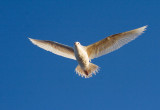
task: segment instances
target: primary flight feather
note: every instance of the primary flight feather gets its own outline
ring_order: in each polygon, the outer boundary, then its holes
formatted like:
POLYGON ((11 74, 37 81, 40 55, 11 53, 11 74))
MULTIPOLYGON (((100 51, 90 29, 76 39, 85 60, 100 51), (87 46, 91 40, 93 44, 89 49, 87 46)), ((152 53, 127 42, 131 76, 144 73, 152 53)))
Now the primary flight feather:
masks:
POLYGON ((93 59, 109 53, 113 51, 118 49, 124 45, 128 43, 136 38, 144 32, 147 26, 143 26, 143 27, 126 32, 124 32, 117 34, 112 35, 101 40, 97 42, 87 46, 82 46, 79 42, 75 42, 73 48, 59 43, 53 41, 41 40, 33 39, 29 38, 30 41, 41 48, 51 52, 58 55, 75 60, 77 60, 79 65, 75 69, 78 74, 83 77, 88 78, 92 76, 92 74, 96 74, 98 72, 99 68, 98 66, 92 63, 90 63, 91 59, 93 59))

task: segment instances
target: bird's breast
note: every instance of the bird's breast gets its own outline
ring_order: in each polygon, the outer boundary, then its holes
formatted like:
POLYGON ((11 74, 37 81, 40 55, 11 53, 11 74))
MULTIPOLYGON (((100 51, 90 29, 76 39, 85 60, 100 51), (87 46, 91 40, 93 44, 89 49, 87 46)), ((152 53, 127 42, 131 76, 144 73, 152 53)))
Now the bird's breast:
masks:
POLYGON ((75 55, 76 58, 80 66, 83 68, 87 67, 89 64, 89 60, 88 55, 86 51, 83 47, 75 47, 74 51, 75 55))

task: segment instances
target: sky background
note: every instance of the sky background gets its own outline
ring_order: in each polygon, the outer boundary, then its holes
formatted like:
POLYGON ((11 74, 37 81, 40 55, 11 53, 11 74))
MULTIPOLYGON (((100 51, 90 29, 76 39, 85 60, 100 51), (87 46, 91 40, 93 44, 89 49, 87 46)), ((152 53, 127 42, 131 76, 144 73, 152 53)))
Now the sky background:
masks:
POLYGON ((160 29, 160 1, 158 0, 51 0, 46 1, 38 0, 20 0, 22 1, 14 0, 15 1, 0 0, 0 110, 160 110, 160 37, 159 33, 160 29), (27 38, 28 37, 38 39, 55 41, 66 45, 73 46, 74 42, 78 41, 83 45, 89 45, 110 35, 135 29, 143 26, 148 25, 147 31, 137 39, 118 50, 99 58, 92 60, 93 63, 101 67, 99 73, 91 78, 85 79, 78 76, 74 71, 77 65, 76 61, 58 56, 34 46, 27 38))

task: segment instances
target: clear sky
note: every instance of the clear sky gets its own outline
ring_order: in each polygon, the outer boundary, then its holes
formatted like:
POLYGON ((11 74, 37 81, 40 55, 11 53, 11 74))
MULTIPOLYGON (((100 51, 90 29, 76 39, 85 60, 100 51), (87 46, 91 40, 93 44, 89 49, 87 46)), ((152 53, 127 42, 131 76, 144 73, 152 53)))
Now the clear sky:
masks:
POLYGON ((160 1, 156 0, 51 0, 45 1, 39 0, 35 1, 23 0, 20 1, 16 0, 13 1, 1 0, 0 5, 0 88, 0 110, 160 110, 160 37, 159 33, 160 29, 160 1), (85 79, 78 76, 74 71, 77 65, 76 61, 58 56, 34 46, 27 38, 28 37, 45 40, 50 40, 72 46, 75 41, 79 41, 83 45, 88 45, 104 38, 110 35, 131 30, 146 25, 148 25, 147 31, 138 38, 120 49, 97 59, 91 61, 101 67, 99 73, 91 78, 85 79))

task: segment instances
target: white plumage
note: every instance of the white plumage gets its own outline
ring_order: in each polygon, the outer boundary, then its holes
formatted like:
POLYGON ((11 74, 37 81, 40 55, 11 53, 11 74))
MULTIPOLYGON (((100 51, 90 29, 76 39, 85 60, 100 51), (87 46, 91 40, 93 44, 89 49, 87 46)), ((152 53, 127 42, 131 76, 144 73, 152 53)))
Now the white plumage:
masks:
POLYGON ((78 65, 76 69, 75 69, 78 74, 83 77, 88 78, 92 76, 92 73, 96 74, 96 71, 97 73, 99 68, 97 65, 90 63, 91 59, 93 59, 109 53, 113 51, 118 49, 124 45, 128 43, 136 38, 144 32, 147 26, 146 26, 126 32, 121 33, 112 35, 104 39, 92 44, 88 46, 82 46, 79 42, 75 42, 73 48, 53 41, 42 40, 38 40, 29 38, 30 41, 34 44, 46 50, 58 55, 75 60, 77 60, 79 65, 78 65))

